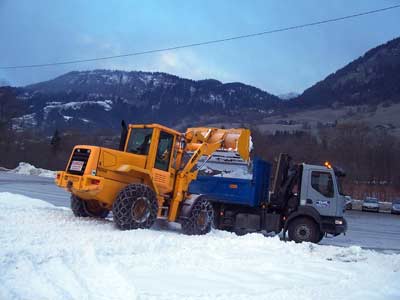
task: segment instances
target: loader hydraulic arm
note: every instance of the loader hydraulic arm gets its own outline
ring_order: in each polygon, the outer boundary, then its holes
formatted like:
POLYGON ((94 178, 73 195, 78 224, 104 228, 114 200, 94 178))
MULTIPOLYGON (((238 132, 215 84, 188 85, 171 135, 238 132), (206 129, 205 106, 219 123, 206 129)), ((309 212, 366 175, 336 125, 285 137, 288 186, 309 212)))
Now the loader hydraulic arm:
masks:
POLYGON ((191 181, 196 179, 198 171, 194 169, 199 160, 203 156, 209 156, 219 149, 238 152, 244 160, 248 160, 250 153, 250 131, 247 129, 229 129, 229 130, 213 128, 189 128, 184 135, 186 143, 185 151, 193 151, 193 153, 188 161, 181 171, 178 173, 175 184, 173 197, 170 208, 168 219, 171 221, 175 221, 177 217, 179 205, 184 198, 191 181))

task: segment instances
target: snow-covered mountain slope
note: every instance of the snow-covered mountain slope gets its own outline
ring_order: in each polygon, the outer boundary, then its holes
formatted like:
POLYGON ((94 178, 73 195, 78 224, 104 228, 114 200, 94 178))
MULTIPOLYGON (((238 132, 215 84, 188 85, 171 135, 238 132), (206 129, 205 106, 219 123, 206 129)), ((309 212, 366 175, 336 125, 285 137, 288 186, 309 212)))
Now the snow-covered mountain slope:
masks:
POLYGON ((299 96, 301 94, 294 92, 288 92, 290 93, 279 94, 278 97, 283 100, 290 100, 295 98, 299 96))
POLYGON ((341 105, 363 105, 367 104, 374 105, 383 104, 387 105, 400 102, 400 37, 394 39, 376 47, 368 51, 363 55, 325 78, 304 91, 298 98, 294 100, 294 105, 304 107, 328 107, 332 106, 337 107, 341 105))
POLYGON ((159 122, 171 125, 180 125, 185 122, 191 122, 214 117, 230 117, 234 115, 251 115, 266 111, 277 106, 280 102, 279 98, 257 88, 241 83, 222 83, 213 79, 195 81, 164 73, 157 73, 133 71, 132 72, 105 70, 92 70, 94 71, 71 72, 48 81, 13 90, 21 105, 20 114, 14 118, 14 130, 21 130, 34 127, 43 129, 66 128, 118 128, 121 119, 133 122, 159 122))
POLYGON ((72 217, 70 210, 53 206, 42 201, 8 193, 0 193, 0 299, 231 299, 398 299, 400 295, 400 255, 389 255, 361 249, 357 247, 343 248, 305 244, 284 243, 277 238, 268 238, 256 233, 240 237, 227 232, 214 231, 205 236, 187 236, 172 228, 155 228, 150 230, 118 231, 110 220, 99 221, 72 217))

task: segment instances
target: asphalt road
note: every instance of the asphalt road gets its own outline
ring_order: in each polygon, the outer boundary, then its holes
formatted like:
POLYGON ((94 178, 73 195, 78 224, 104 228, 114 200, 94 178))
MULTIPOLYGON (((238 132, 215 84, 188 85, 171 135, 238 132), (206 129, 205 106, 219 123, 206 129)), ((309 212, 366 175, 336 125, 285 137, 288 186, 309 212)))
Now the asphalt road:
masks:
MULTIPOLYGON (((357 211, 348 211, 345 216, 348 222, 348 232, 344 235, 330 238, 328 237, 322 240, 321 244, 325 245, 346 246, 359 246, 364 248, 387 252, 400 252, 400 215, 393 215, 386 213, 373 213, 357 211)), ((53 179, 35 176, 20 175, 0 171, 0 192, 7 192, 25 195, 26 196, 43 200, 58 206, 69 207, 69 193, 55 186, 53 179)))

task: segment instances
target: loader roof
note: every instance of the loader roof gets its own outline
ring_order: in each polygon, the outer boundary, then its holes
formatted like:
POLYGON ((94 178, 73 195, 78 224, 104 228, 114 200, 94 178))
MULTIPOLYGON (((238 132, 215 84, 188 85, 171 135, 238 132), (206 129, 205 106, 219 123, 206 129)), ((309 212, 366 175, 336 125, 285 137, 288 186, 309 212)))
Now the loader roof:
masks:
POLYGON ((181 135, 182 133, 168 127, 155 123, 151 124, 129 124, 129 128, 159 128, 169 133, 177 135, 181 135))

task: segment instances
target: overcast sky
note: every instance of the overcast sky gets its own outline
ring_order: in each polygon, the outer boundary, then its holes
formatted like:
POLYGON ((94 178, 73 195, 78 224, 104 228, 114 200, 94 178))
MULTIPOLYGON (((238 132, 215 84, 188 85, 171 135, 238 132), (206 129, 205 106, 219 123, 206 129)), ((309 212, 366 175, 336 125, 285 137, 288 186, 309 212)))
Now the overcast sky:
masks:
MULTIPOLYGON (((139 1, 81 0, 0 0, 0 66, 32 64, 114 55, 215 39, 284 27, 371 10, 400 3, 400 1, 378 0, 335 0, 330 1, 310 0, 295 1, 283 0, 246 1, 226 0, 139 1)), ((19 86, 50 79, 72 70, 86 70, 100 68, 130 70, 161 71, 192 79, 214 78, 224 82, 238 81, 255 86, 275 94, 302 91, 362 54, 369 49, 394 38, 400 36, 400 8, 391 11, 309 28, 200 47, 119 59, 36 69, 10 70, 0 70, 0 81, 19 86)))

